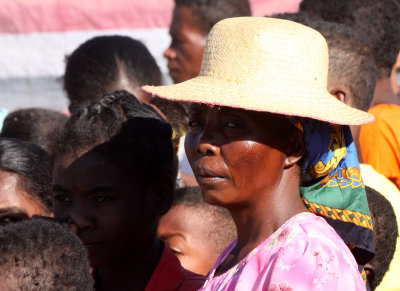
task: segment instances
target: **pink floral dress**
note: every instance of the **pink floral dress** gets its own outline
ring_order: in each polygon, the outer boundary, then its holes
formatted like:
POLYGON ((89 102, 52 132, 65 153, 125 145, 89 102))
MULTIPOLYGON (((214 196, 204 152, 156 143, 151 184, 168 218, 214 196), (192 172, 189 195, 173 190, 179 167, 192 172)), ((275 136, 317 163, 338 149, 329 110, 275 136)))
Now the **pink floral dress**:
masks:
POLYGON ((302 213, 293 217, 283 224, 280 228, 246 256, 243 260, 226 272, 219 276, 214 276, 216 270, 230 253, 236 245, 236 240, 222 253, 210 273, 206 282, 200 290, 264 290, 268 291, 321 290, 328 291, 347 290, 365 290, 365 286, 358 270, 357 263, 347 246, 325 220, 311 213, 302 213))

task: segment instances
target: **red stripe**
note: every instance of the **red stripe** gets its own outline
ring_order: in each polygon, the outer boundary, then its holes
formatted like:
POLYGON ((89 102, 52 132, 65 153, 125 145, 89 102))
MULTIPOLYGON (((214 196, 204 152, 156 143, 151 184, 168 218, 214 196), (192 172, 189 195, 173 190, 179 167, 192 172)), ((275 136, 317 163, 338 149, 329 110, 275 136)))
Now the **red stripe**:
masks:
POLYGON ((270 15, 275 13, 296 12, 298 11, 301 0, 250 0, 253 15, 256 16, 263 16, 270 15))
POLYGON ((23 33, 89 30, 114 29, 131 29, 148 28, 167 27, 170 22, 173 5, 173 0, 33 0, 3 0, 0 6, 0 33, 23 33))
MULTIPOLYGON (((171 20, 171 16, 174 3, 173 0, 33 0, 2 0, 0 7, 0 33, 20 33, 51 32, 85 30, 120 29, 134 29, 147 28, 168 27, 171 20)), ((292 12, 297 10, 300 0, 250 0, 254 16, 260 16, 276 12, 292 12)))

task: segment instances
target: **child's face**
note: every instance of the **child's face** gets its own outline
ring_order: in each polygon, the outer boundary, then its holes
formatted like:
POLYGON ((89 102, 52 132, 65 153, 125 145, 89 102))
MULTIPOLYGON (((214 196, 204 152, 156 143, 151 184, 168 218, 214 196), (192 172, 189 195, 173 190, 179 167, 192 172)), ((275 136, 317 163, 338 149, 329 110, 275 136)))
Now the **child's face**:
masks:
POLYGON ((158 237, 165 242, 170 249, 178 258, 184 268, 198 274, 207 275, 216 261, 219 255, 214 252, 213 244, 216 242, 207 236, 210 228, 209 220, 205 219, 205 215, 210 215, 199 209, 182 205, 178 205, 171 208, 165 215, 161 217, 158 228, 158 237))
POLYGON ((55 217, 71 224, 75 224, 77 228, 77 234, 88 249, 91 267, 98 268, 125 258, 141 249, 149 247, 154 241, 157 224, 154 203, 154 194, 139 192, 134 181, 134 175, 122 171, 120 167, 108 162, 101 155, 91 152, 87 152, 79 155, 67 154, 56 159, 53 170, 53 183, 54 211, 55 217))

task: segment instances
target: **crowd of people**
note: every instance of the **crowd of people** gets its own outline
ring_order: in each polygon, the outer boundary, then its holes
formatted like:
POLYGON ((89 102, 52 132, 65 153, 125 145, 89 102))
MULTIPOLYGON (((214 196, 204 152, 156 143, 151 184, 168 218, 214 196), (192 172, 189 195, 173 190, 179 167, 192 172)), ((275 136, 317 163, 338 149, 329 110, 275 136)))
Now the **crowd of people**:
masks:
POLYGON ((400 290, 400 190, 400 98, 397 80, 400 62, 400 0, 302 0, 299 12, 252 17, 249 0, 175 0, 170 32, 171 43, 164 53, 173 85, 164 85, 158 65, 144 44, 128 36, 102 36, 89 39, 67 56, 63 85, 69 103, 68 114, 42 108, 25 108, 9 113, 4 120, 0 135, 0 290, 268 290, 400 290))

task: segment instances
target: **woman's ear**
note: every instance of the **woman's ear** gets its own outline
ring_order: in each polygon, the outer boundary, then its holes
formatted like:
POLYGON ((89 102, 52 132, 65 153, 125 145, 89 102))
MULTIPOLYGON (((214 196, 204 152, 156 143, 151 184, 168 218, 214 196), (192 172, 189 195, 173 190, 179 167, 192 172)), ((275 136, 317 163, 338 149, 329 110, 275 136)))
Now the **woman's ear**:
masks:
POLYGON ((331 94, 337 98, 340 101, 350 106, 350 95, 348 91, 349 90, 338 88, 334 88, 336 89, 329 90, 330 94, 331 94))
POLYGON ((288 168, 294 165, 299 162, 302 158, 305 152, 305 145, 304 134, 298 129, 296 129, 293 133, 290 139, 290 149, 288 152, 285 162, 285 168, 288 168))
POLYGON ((367 277, 367 280, 370 285, 371 286, 374 281, 375 277, 375 269, 373 265, 369 261, 364 267, 365 272, 367 277))

